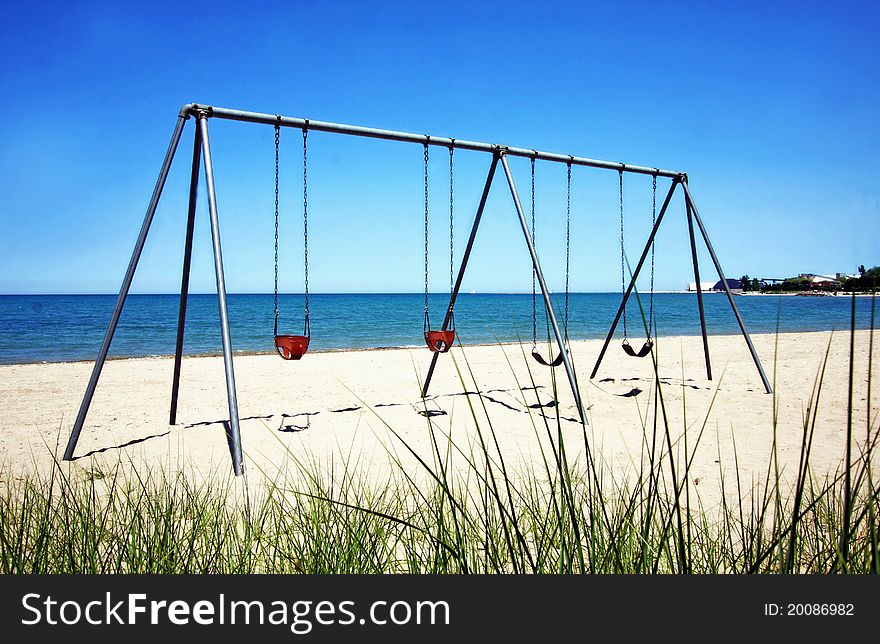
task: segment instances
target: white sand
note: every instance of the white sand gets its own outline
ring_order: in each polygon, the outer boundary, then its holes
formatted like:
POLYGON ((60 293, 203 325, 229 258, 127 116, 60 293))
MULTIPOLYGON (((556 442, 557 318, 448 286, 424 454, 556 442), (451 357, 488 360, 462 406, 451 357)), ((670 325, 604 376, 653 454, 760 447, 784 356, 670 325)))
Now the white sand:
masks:
MULTIPOLYGON (((780 334, 775 354, 775 335, 756 335, 753 339, 770 378, 776 380, 776 397, 766 394, 741 336, 710 337, 715 381, 706 381, 700 337, 664 338, 658 345, 664 407, 676 439, 682 434, 686 417, 690 447, 706 424, 689 479, 706 499, 717 495, 720 468, 732 476, 735 437, 741 479, 746 483, 765 476, 772 444, 774 399, 778 406, 778 444, 781 466, 792 475, 796 472, 803 431, 803 417, 830 338, 831 347, 820 401, 811 461, 820 476, 840 466, 845 450, 849 356, 849 333, 780 334)), ((243 443, 251 479, 261 470, 291 462, 290 454, 337 465, 345 458, 379 477, 388 476, 388 450, 401 455, 407 466, 414 461, 386 427, 386 423, 428 460, 432 454, 418 386, 431 358, 427 348, 310 354, 298 362, 286 362, 272 355, 235 357, 243 443)), ((106 364, 71 469, 80 472, 122 461, 140 468, 184 469, 226 476, 231 466, 223 422, 228 416, 222 357, 184 359, 178 425, 168 426, 172 359, 164 358, 113 360, 106 364)), ((526 406, 552 402, 551 370, 524 358, 518 345, 457 348, 440 358, 427 407, 440 413, 431 419, 466 450, 477 435, 468 400, 477 408, 480 428, 489 429, 481 407, 485 406, 509 467, 533 468, 541 456, 533 422, 544 432, 540 411, 526 406), (455 363, 466 373, 470 367, 478 384, 463 385, 456 374, 455 363), (529 365, 539 389, 521 391, 530 384, 529 365), (460 395, 478 388, 484 395, 460 395)), ((91 363, 73 363, 0 366, 0 453, 2 478, 51 467, 53 450, 62 453, 92 367, 91 363)), ((601 345, 597 340, 573 343, 573 357, 590 418, 589 435, 592 447, 616 472, 639 461, 644 438, 643 418, 651 431, 653 373, 651 360, 626 357, 617 342, 612 344, 595 381, 588 378, 601 345)), ((854 435, 860 445, 866 439, 868 331, 856 332, 854 435)), ((555 371, 560 393, 560 413, 565 420, 578 417, 562 366, 555 371)), ((561 421, 571 459, 583 454, 583 434, 577 421, 561 421)), ((880 407, 880 337, 873 361, 875 387, 870 405, 875 419, 880 407)), ((554 429, 555 410, 545 407, 554 429)))

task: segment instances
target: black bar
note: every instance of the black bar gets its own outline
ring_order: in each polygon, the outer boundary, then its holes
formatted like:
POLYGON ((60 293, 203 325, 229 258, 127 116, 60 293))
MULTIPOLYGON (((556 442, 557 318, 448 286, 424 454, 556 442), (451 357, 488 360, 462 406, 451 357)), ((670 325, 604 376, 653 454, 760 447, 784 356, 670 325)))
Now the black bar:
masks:
POLYGON ((701 327, 702 338, 707 375, 708 380, 712 381, 712 374, 704 308, 703 296, 701 286, 698 259, 690 204, 686 198, 686 212, 690 241, 695 279, 698 305, 701 327))
MULTIPOLYGON (((462 283, 465 271, 487 200, 498 162, 499 157, 496 153, 493 157, 467 244, 462 260, 454 287, 450 296, 450 300, 441 330, 446 331, 453 315, 455 303, 462 283)), ((431 363, 422 389, 422 398, 426 397, 428 390, 439 356, 439 352, 433 352, 431 363)))
POLYGON ((116 303, 107 328, 103 342, 97 357, 76 419, 69 438, 63 458, 68 461, 72 460, 74 452, 111 344, 123 308, 160 198, 188 115, 180 114, 174 130, 136 242, 132 254, 128 267, 119 291, 116 303))
POLYGON ((177 335, 170 408, 169 425, 176 425, 180 376, 184 338, 188 292, 190 274, 194 225, 197 203, 198 179, 201 161, 201 136, 198 128, 196 128, 194 143, 185 244, 181 285, 177 335))
POLYGON ((595 377, 624 310, 629 296, 634 287, 641 269, 645 261, 651 246, 673 195, 675 189, 680 180, 679 178, 674 178, 672 182, 655 223, 647 241, 642 254, 623 297, 592 372, 590 376, 591 379, 595 377))
POLYGON ((772 389, 753 344, 726 280, 723 271, 712 246, 698 212, 685 181, 682 185, 684 189, 685 198, 690 205, 695 220, 699 228, 731 306, 754 362, 758 370, 767 393, 772 393, 772 389))
POLYGON ((241 641, 330 643, 380 641, 384 644, 445 644, 486 639, 515 642, 543 641, 553 633, 583 632, 586 620, 626 629, 622 641, 641 641, 657 637, 658 629, 687 604, 687 642, 724 630, 733 641, 869 641, 876 630, 876 578, 870 575, 622 574, 479 574, 471 575, 419 574, 277 575, 273 574, 87 575, 0 575, 0 627, 10 642, 37 642, 61 639, 114 644, 134 638, 167 643, 207 641, 218 644, 241 641))

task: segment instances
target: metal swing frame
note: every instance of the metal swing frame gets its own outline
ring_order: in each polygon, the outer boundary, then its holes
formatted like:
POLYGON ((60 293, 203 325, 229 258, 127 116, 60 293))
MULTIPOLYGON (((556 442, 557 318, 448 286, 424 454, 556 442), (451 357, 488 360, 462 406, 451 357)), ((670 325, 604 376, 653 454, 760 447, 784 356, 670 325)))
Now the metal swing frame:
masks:
MULTIPOLYGON (((510 156, 669 178, 672 182, 590 377, 595 376, 675 191, 681 185, 685 201, 707 373, 708 379, 712 378, 693 222, 696 222, 763 383, 769 394, 772 390, 729 287, 689 190, 686 174, 681 172, 485 143, 244 111, 199 104, 186 104, 181 108, 101 346, 93 367, 63 458, 71 461, 105 362, 186 122, 192 117, 196 120, 192 161, 169 419, 170 426, 177 423, 178 399, 199 174, 203 168, 206 183, 229 414, 228 430, 234 474, 243 475, 244 466, 220 234, 218 209, 207 120, 214 118, 411 143, 490 153, 491 163, 442 326, 445 331, 453 318, 455 305, 499 161, 503 169, 542 294, 546 310, 564 365, 581 421, 586 424, 587 418, 569 351, 559 327, 526 218, 508 162, 510 156)), ((422 397, 426 396, 440 354, 434 352, 422 389, 422 397)))

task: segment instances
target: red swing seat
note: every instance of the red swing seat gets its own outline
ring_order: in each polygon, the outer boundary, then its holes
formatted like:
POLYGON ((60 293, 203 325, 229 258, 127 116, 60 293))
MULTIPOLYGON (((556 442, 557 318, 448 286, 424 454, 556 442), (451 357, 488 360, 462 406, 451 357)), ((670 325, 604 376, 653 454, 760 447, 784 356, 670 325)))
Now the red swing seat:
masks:
POLYGON ((300 335, 276 335, 274 339, 276 350, 279 356, 286 360, 299 360, 307 351, 309 346, 310 336, 300 335))
POLYGON ((424 332, 425 341, 429 349, 433 352, 445 353, 449 351, 454 343, 455 337, 455 329, 451 330, 428 330, 424 332))

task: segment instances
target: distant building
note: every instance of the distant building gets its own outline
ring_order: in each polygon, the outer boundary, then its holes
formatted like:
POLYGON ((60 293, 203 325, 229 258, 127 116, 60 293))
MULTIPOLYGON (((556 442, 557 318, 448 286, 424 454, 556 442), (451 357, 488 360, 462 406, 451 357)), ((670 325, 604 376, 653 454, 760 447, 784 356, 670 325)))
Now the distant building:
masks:
POLYGON ((808 287, 814 289, 833 289, 839 287, 842 281, 837 276, 841 274, 830 275, 808 274, 799 274, 801 278, 808 280, 808 287))
POLYGON ((805 282, 803 285, 805 289, 812 290, 831 291, 839 289, 842 285, 843 280, 839 278, 844 275, 840 273, 832 274, 822 274, 802 273, 797 277, 805 282))
MULTIPOLYGON (((728 288, 733 291, 742 291, 742 285, 740 280, 731 278, 727 278, 726 280, 728 288)), ((711 290, 718 291, 724 291, 724 284, 720 280, 712 286, 711 290)))
POLYGON ((813 274, 803 273, 799 275, 800 278, 808 280, 810 283, 815 284, 829 282, 835 282, 842 281, 840 276, 845 275, 840 273, 832 274, 813 274))
MULTIPOLYGON (((714 283, 712 282, 700 282, 700 291, 709 291, 713 289, 714 283)), ((696 292, 697 289, 696 282, 692 282, 687 285, 687 292, 696 292)))

